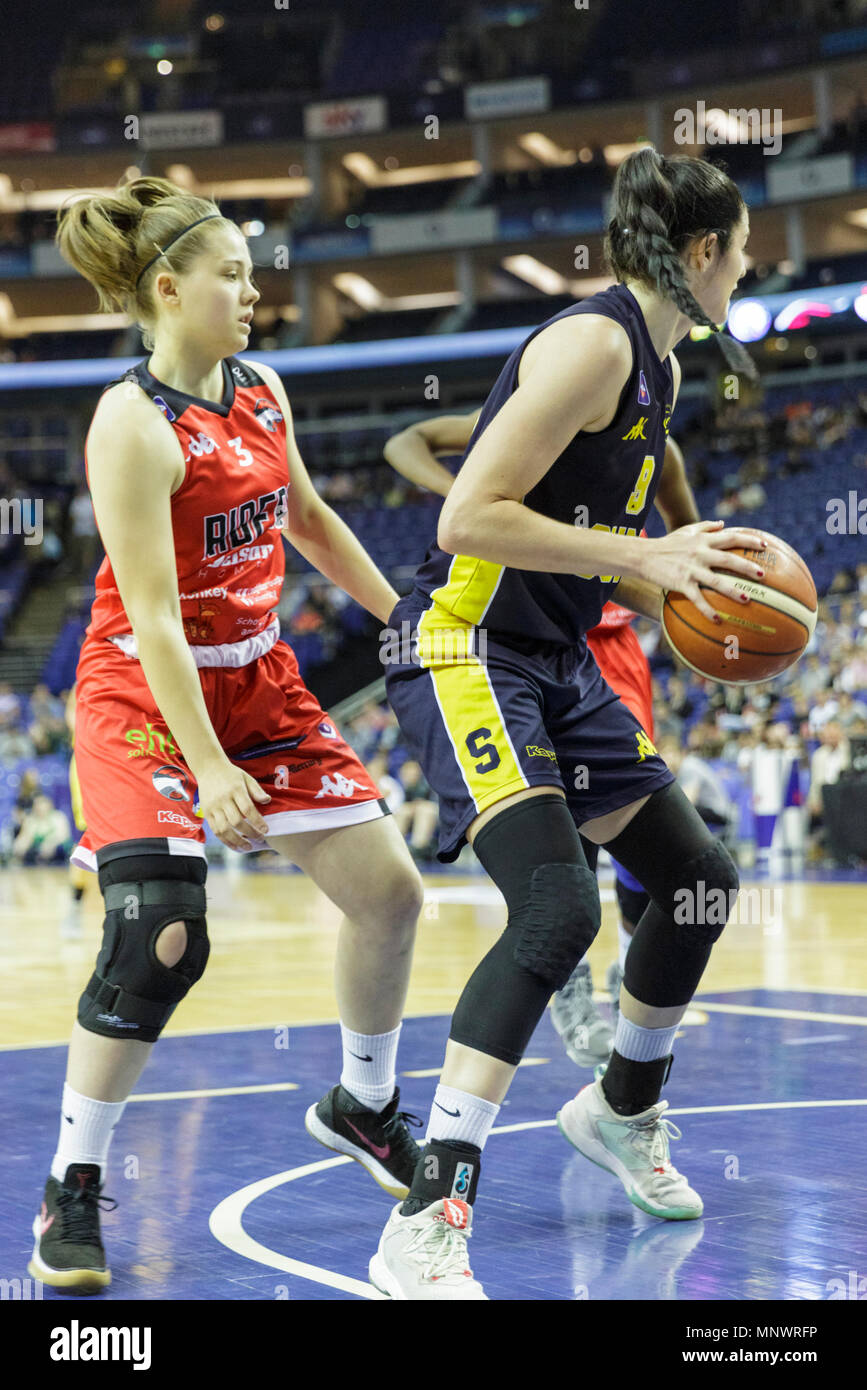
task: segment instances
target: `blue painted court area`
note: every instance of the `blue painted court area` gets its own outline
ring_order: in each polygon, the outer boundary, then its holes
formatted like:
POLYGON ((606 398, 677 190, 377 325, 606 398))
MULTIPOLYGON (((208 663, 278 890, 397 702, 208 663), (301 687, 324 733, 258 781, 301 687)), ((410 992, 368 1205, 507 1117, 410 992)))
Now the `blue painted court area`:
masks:
MULTIPOLYGON (((758 991, 700 996, 694 1023, 684 1028, 665 1095, 684 1137, 672 1145, 672 1159, 705 1198, 704 1220, 664 1224, 631 1207, 618 1181, 572 1150, 552 1121, 559 1106, 592 1077, 568 1061, 546 1013, 530 1048, 533 1063, 520 1068, 485 1154, 470 1251, 475 1272, 494 1300, 820 1300, 867 1268, 867 1179, 862 1158, 867 1117, 866 996, 758 991)), ((105 1190, 120 1205, 102 1221, 114 1282, 100 1300, 311 1300, 379 1297, 367 1282, 367 1266, 392 1203, 357 1164, 324 1151, 303 1130, 303 1113, 339 1076, 339 1034, 335 1026, 310 1026, 283 1032, 259 1030, 164 1038, 157 1047, 115 1134, 105 1190), (218 1090, 230 1094, 177 1097, 174 1093, 218 1090)), ((0 1112, 8 1170, 0 1205, 0 1277, 23 1277, 32 1242, 30 1228, 54 1146, 66 1048, 6 1050, 0 1080, 0 1112)), ((429 1071, 441 1065, 448 1018, 407 1019, 398 1063, 401 1071, 429 1071)), ((436 1076, 401 1076, 402 1105, 426 1120, 436 1076)), ((45 1288, 45 1300, 79 1301, 45 1288)))

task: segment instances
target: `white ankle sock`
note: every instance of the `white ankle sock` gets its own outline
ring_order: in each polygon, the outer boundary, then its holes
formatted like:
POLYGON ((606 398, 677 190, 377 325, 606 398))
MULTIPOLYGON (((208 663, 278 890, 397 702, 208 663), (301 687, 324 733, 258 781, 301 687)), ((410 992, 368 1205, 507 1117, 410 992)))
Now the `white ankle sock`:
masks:
POLYGON ((625 1018, 621 1009, 618 1015, 618 1020, 614 1043, 614 1047, 621 1057, 640 1062, 660 1059, 668 1056, 671 1052, 674 1039, 680 1025, 676 1024, 668 1028, 650 1029, 636 1025, 625 1018))
POLYGON ((619 962, 621 970, 625 970, 625 961, 628 950, 632 940, 632 936, 624 929, 622 923, 618 923, 618 946, 619 962))
POLYGON ((402 1023, 389 1033, 377 1035, 365 1035, 350 1030, 341 1023, 343 1054, 343 1067, 339 1083, 365 1106, 379 1113, 385 1108, 394 1094, 396 1078, 395 1066, 398 1043, 402 1023))
POLYGON ((97 1164, 103 1174, 113 1130, 124 1110, 126 1102, 106 1103, 80 1095, 68 1085, 64 1084, 58 1148, 51 1165, 51 1176, 63 1183, 68 1165, 72 1163, 84 1163, 97 1164))
POLYGON ((483 1148, 500 1109, 498 1105, 457 1089, 439 1084, 436 1090, 425 1140, 459 1140, 483 1148))

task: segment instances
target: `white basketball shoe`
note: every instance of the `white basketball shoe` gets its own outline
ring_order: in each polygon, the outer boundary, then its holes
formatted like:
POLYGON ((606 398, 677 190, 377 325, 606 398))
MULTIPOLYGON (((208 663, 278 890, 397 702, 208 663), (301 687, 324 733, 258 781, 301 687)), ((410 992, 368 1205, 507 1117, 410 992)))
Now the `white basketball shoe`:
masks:
POLYGON ((412 1216, 402 1216, 400 1206, 395 1207, 380 1239, 379 1246, 369 1265, 370 1279, 374 1286, 394 1299, 405 1301, 438 1300, 487 1300, 482 1284, 474 1278, 468 1262, 467 1241, 471 1234, 472 1208, 462 1200, 444 1197, 412 1216))
POLYGON ((670 1220, 690 1220, 703 1214, 703 1201, 669 1160, 669 1141, 682 1138, 679 1128, 663 1116, 669 1102, 661 1101, 637 1115, 623 1117, 610 1107, 603 1092, 600 1079, 585 1088, 557 1114, 558 1126, 568 1141, 585 1156, 620 1179, 631 1202, 648 1214, 670 1220))

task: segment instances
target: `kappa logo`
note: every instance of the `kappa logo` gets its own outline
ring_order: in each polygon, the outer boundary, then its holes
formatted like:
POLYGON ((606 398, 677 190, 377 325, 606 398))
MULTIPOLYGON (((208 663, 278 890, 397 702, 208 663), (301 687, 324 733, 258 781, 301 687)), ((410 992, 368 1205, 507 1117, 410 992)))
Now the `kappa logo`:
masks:
POLYGON ((648 389, 644 372, 640 370, 639 375, 639 388, 637 400, 640 405, 650 405, 651 399, 648 389))
POLYGON ((653 742, 644 730, 636 731, 637 750, 639 754, 638 761, 643 762, 646 757, 659 755, 653 742))
POLYGON ((669 427, 672 410, 672 403, 666 403, 664 409, 663 422, 664 434, 669 435, 669 427))
POLYGON ((637 422, 622 436, 622 440, 626 441, 637 440, 646 440, 645 430, 648 417, 642 415, 637 422))
POLYGON ((557 761, 557 756, 554 750, 534 745, 525 745, 525 751, 528 756, 535 757, 541 756, 557 761))
POLYGON ((319 799, 329 795, 348 798, 354 795, 356 791, 360 789, 354 780, 346 778, 343 774, 338 773, 333 779, 328 775, 323 775, 321 779, 321 788, 314 799, 319 799))
POLYGON ((157 815, 157 819, 158 823, 165 823, 174 824, 186 827, 190 827, 190 822, 188 818, 180 813, 169 810, 160 810, 157 815))
POLYGON ((261 397, 254 403, 254 413, 256 417, 265 428, 271 432, 275 432, 277 424, 283 421, 284 416, 271 402, 261 397))
POLYGON ((184 800, 189 802, 191 798, 188 789, 189 779, 182 769, 174 765, 165 764, 154 771, 151 778, 157 791, 163 796, 174 801, 184 800))

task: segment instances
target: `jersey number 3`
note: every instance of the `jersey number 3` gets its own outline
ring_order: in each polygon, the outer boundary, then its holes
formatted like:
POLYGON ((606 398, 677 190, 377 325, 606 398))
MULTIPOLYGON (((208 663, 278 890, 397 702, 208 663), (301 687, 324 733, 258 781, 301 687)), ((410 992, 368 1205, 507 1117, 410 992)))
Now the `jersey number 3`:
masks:
POLYGON ((242 437, 237 436, 227 441, 228 445, 236 452, 239 464, 242 466, 250 466, 253 462, 253 456, 251 452, 243 446, 242 437))

